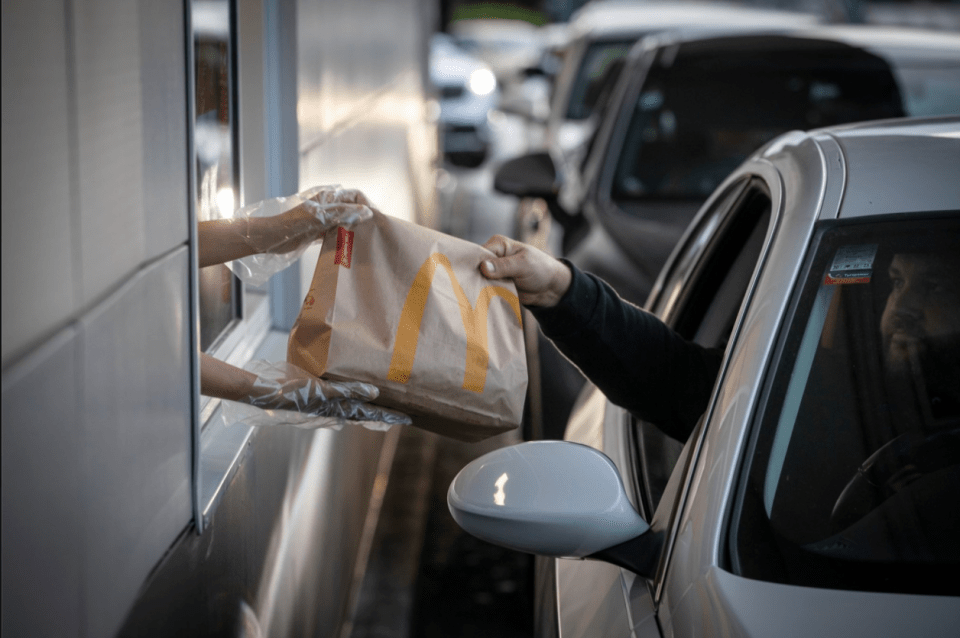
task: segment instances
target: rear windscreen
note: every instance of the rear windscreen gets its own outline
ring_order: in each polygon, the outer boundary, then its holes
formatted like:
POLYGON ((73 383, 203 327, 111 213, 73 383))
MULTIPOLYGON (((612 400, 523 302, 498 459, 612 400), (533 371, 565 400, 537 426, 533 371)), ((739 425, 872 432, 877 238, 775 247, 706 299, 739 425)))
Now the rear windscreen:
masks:
POLYGON ((890 67, 883 59, 859 49, 834 43, 783 38, 756 38, 745 44, 683 46, 674 56, 669 49, 659 54, 636 100, 613 183, 613 199, 658 198, 704 199, 755 150, 779 134, 796 129, 805 130, 842 123, 902 116, 904 112, 900 91, 890 67))

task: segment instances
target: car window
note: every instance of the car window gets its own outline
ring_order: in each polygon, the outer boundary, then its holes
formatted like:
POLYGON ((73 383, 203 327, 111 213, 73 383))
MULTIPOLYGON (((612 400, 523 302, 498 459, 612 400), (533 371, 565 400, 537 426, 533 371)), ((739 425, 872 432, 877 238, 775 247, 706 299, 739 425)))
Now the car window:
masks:
POLYGON ((568 104, 566 118, 573 120, 580 120, 589 118, 592 113, 597 99, 600 95, 603 83, 607 80, 616 78, 609 74, 608 70, 614 62, 624 57, 629 51, 635 40, 616 40, 591 43, 586 49, 572 86, 568 104))
MULTIPOLYGON (((761 180, 754 180, 745 187, 741 184, 731 186, 727 198, 720 199, 714 213, 701 219, 700 226, 705 236, 702 243, 695 239, 689 243, 697 254, 696 262, 690 265, 691 273, 686 277, 676 303, 665 314, 665 320, 683 337, 709 348, 722 348, 726 346, 761 251, 771 216, 771 202, 769 192, 761 180)), ((644 506, 651 512, 656 511, 683 444, 667 436, 656 426, 637 419, 635 423, 644 506)))
POLYGON ((671 48, 660 51, 636 99, 613 178, 612 197, 617 202, 651 198, 704 199, 755 150, 784 131, 815 128, 840 123, 899 116, 904 114, 899 89, 888 64, 883 59, 861 50, 834 43, 756 38, 743 45, 683 44, 674 58, 671 48))
POLYGON ((823 588, 924 593, 960 593, 955 571, 960 564, 960 381, 960 221, 957 217, 924 220, 831 225, 823 230, 789 329, 780 348, 740 494, 731 537, 734 570, 746 577, 823 588))
POLYGON ((960 114, 960 65, 944 62, 943 64, 922 66, 911 64, 898 65, 894 70, 903 97, 905 113, 910 116, 930 116, 950 114, 960 114))

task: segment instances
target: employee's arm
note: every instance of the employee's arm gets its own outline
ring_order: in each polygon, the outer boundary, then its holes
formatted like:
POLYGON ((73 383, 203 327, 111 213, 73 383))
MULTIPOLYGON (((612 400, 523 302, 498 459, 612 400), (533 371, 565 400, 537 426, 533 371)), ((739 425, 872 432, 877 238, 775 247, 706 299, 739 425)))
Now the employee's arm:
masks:
POLYGON ((292 251, 321 237, 326 229, 323 223, 307 210, 298 207, 280 215, 260 218, 222 219, 198 222, 198 258, 200 268, 228 262, 255 254, 266 253, 280 254, 292 251))
POLYGON ((320 238, 329 229, 341 225, 351 225, 370 218, 372 214, 372 205, 361 191, 354 189, 322 189, 294 208, 278 215, 263 217, 242 216, 235 218, 202 221, 198 223, 198 261, 200 268, 228 262, 252 255, 265 253, 284 254, 305 246, 320 238))
POLYGON ((248 402, 253 393, 254 385, 257 379, 257 375, 231 365, 205 353, 200 353, 200 390, 202 395, 218 398, 244 402, 248 402))

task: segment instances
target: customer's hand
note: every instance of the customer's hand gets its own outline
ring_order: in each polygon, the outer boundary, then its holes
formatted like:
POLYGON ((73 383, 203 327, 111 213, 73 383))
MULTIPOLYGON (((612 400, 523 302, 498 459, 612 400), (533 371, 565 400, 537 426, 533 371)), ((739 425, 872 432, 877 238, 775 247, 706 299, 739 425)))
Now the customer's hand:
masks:
POLYGON ((511 279, 517 288, 520 303, 530 306, 550 307, 556 305, 570 287, 572 279, 571 271, 566 265, 548 254, 530 245, 498 235, 487 241, 484 247, 493 252, 496 257, 485 260, 480 265, 481 274, 490 279, 511 279))

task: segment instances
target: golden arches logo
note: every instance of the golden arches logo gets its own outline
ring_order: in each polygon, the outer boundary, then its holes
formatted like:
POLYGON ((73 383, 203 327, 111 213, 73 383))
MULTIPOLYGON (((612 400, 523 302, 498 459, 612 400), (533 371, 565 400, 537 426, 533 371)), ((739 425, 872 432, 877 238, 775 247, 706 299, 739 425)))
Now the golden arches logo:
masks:
POLYGON ((508 303, 513 310, 518 322, 522 322, 518 296, 499 286, 485 286, 478 296, 476 308, 472 306, 457 279, 448 258, 441 253, 432 253, 417 272, 402 309, 396 335, 395 344, 387 379, 402 383, 408 383, 412 371, 420 330, 427 299, 438 266, 446 270, 457 298, 467 339, 465 372, 463 388, 478 393, 482 392, 485 384, 488 362, 487 318, 489 306, 494 297, 499 297, 508 303))

